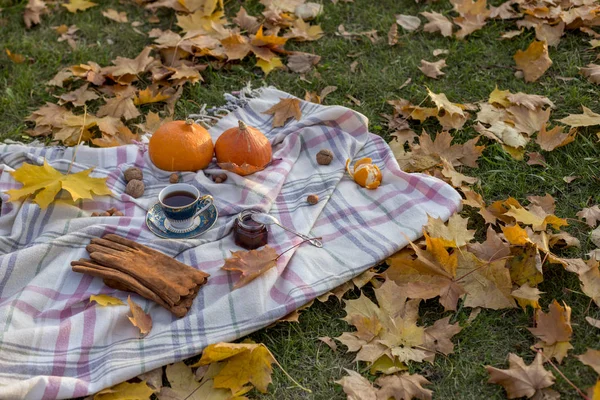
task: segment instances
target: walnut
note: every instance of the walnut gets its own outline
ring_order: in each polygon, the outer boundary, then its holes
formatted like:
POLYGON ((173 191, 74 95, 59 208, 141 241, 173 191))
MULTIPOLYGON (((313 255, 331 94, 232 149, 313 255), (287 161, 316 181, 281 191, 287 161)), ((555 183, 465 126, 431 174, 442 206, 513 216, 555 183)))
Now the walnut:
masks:
POLYGON ((100 215, 100 213, 98 212, 92 212, 91 215, 92 217, 96 217, 100 215))
POLYGON ((136 167, 132 167, 125 170, 124 175, 126 182, 130 182, 132 180, 143 180, 143 174, 141 170, 136 167))
POLYGON ((316 195, 312 194, 307 197, 307 202, 312 205, 314 205, 318 203, 319 199, 320 198, 316 195))
POLYGON ((215 183, 221 183, 226 181, 228 177, 227 174, 223 173, 219 173, 221 174, 213 175, 212 174, 212 178, 215 183))
POLYGON ((145 188, 144 183, 140 180, 134 179, 130 181, 129 181, 126 188, 125 193, 126 193, 135 198, 137 198, 141 197, 144 193, 145 188))
POLYGON ((169 178, 169 182, 173 184, 179 182, 179 175, 176 173, 172 173, 169 178))
POLYGON ((333 158, 333 154, 330 150, 326 149, 322 149, 317 153, 316 157, 317 163, 321 165, 328 165, 332 162, 333 158))

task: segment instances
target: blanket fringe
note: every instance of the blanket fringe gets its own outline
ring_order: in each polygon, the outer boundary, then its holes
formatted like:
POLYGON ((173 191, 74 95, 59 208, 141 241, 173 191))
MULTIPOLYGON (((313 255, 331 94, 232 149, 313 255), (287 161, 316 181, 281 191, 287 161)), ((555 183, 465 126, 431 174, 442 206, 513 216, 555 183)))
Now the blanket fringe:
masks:
POLYGON ((216 107, 207 108, 207 104, 203 104, 198 113, 191 114, 187 117, 193 120, 197 123, 209 127, 215 124, 223 117, 239 108, 245 107, 251 99, 259 97, 263 90, 266 86, 258 88, 252 88, 251 82, 248 82, 245 87, 237 91, 233 91, 232 93, 225 93, 224 96, 226 104, 216 107))

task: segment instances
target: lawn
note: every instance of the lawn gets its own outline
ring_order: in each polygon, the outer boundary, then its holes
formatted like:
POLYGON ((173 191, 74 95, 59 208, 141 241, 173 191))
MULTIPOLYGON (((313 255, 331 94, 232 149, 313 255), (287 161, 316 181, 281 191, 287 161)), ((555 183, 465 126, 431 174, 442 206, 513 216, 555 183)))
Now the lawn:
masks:
MULTIPOLYGON (((433 10, 446 14, 453 8, 448 1, 414 3, 408 0, 355 0, 351 2, 323 0, 324 13, 316 19, 326 34, 315 42, 289 43, 285 49, 314 53, 322 57, 315 70, 303 78, 289 71, 275 70, 267 76, 249 59, 219 68, 211 64, 202 74, 204 83, 187 86, 175 109, 175 117, 184 118, 204 104, 223 105, 223 93, 234 91, 251 82, 253 86, 272 85, 303 99, 306 91, 319 91, 330 84, 338 87, 323 103, 347 106, 369 117, 371 131, 389 140, 390 132, 382 115, 393 113, 388 100, 404 98, 418 105, 427 97, 426 87, 436 93, 444 93, 454 103, 471 103, 486 101, 493 88, 548 96, 555 104, 551 119, 555 120, 581 112, 581 104, 599 113, 600 101, 597 87, 580 74, 579 69, 597 58, 589 43, 590 37, 578 31, 568 31, 558 45, 549 49, 553 65, 538 81, 529 83, 515 76, 514 52, 526 49, 535 36, 531 29, 510 40, 499 40, 502 33, 515 28, 512 22, 490 20, 484 28, 461 40, 419 30, 411 34, 399 28, 399 42, 394 47, 387 44, 387 33, 397 14, 415 15, 419 12, 433 10), (445 75, 437 80, 426 77, 418 68, 422 59, 433 61, 433 49, 447 49, 445 75), (365 37, 350 40, 336 34, 341 23, 350 32, 376 30, 380 39, 374 43, 365 37), (400 88, 409 77, 412 83, 400 88), (361 101, 359 106, 347 94, 361 101)), ((133 2, 110 0, 84 12, 72 14, 61 8, 43 17, 41 25, 26 30, 21 18, 26 2, 21 0, 0 0, 0 39, 0 138, 28 142, 26 117, 62 91, 45 86, 60 68, 90 61, 106 66, 118 56, 134 58, 152 39, 134 31, 129 24, 118 24, 103 17, 101 11, 108 8, 126 11, 130 21, 142 21, 138 29, 146 34, 151 28, 173 29, 176 20, 174 11, 158 11, 159 23, 151 24, 146 21, 149 14, 133 2), (52 26, 76 24, 79 29, 76 50, 59 41, 52 26), (26 63, 14 64, 5 56, 4 48, 27 57, 26 63)), ((597 129, 582 128, 573 143, 551 152, 544 152, 547 166, 531 166, 508 155, 498 144, 482 138, 487 147, 479 161, 479 167, 461 171, 482 180, 476 189, 488 203, 512 196, 523 204, 528 196, 551 194, 556 200, 556 215, 570 220, 565 230, 581 241, 581 249, 571 249, 558 254, 572 258, 581 257, 595 247, 589 240, 590 228, 575 217, 577 212, 600 202, 600 162, 597 129), (568 184, 563 177, 577 176, 568 184)), ((461 323, 465 329, 453 338, 455 350, 450 356, 437 356, 434 364, 409 363, 409 372, 421 374, 433 383, 429 387, 438 399, 500 399, 506 396, 502 386, 487 384, 486 364, 506 369, 508 352, 518 354, 529 363, 535 355, 530 349, 537 339, 526 329, 533 326, 533 309, 483 310, 475 320, 467 322, 471 309, 459 307, 457 312, 445 312, 435 299, 422 302, 420 309, 421 320, 431 322, 446 316, 461 323)), ((353 362, 354 357, 341 344, 335 352, 317 338, 325 336, 336 337, 353 329, 341 319, 344 315, 343 304, 332 296, 326 303, 317 302, 301 314, 298 323, 281 323, 250 335, 251 340, 265 344, 289 374, 313 392, 309 394, 297 388, 276 367, 268 394, 250 393, 256 399, 345 399, 342 388, 333 382, 345 375, 344 368, 357 371, 373 380, 365 363, 353 362)), ((574 384, 583 390, 596 382, 596 373, 573 357, 599 345, 600 331, 587 324, 585 316, 600 319, 600 309, 582 292, 576 275, 566 272, 559 264, 547 264, 539 288, 544 294, 541 301, 543 310, 554 298, 572 307, 573 350, 558 368, 574 384)), ((242 5, 254 16, 263 8, 258 1, 225 1, 226 15, 232 19, 242 5)), ((556 379, 554 387, 565 399, 578 398, 576 391, 553 369, 556 379)), ((478 239, 485 230, 483 221, 472 208, 465 207, 464 215, 471 217, 470 229, 478 229, 478 239)), ((468 123, 465 128, 452 134, 460 144, 479 135, 468 123)), ((410 122, 417 133, 423 128, 432 133, 440 128, 436 123, 427 122, 422 125, 410 122)), ((356 298, 361 291, 355 290, 346 294, 345 298, 356 298)), ((527 150, 538 151, 529 143, 527 150)))

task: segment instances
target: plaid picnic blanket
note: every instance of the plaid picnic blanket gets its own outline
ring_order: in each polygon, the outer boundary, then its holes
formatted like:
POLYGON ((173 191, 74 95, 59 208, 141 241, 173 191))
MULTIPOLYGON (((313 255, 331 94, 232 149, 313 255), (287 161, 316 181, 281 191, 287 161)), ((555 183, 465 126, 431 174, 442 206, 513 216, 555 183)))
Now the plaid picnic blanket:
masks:
MULTIPOLYGON (((202 171, 183 174, 183 181, 195 185, 201 192, 213 194, 220 216, 216 225, 204 235, 190 240, 168 240, 155 237, 145 225, 145 213, 156 201, 159 191, 167 185, 170 173, 155 168, 150 162, 144 144, 102 149, 79 146, 72 173, 95 166, 92 176, 106 178, 113 195, 73 203, 62 195, 44 211, 30 201, 8 203, 5 190, 22 186, 8 173, 25 162, 41 165, 44 159, 64 173, 72 160, 74 148, 0 145, 0 187, 2 199, 0 222, 0 398, 64 398, 84 396, 166 364, 176 362, 201 352, 210 343, 234 340, 266 326, 376 264, 420 236, 428 214, 445 220, 460 207, 460 195, 444 182, 423 174, 408 174, 401 171, 388 145, 379 137, 368 132, 367 118, 347 108, 302 102, 302 119, 289 121, 281 128, 272 128, 272 116, 261 113, 289 94, 267 87, 257 97, 232 111, 210 130, 213 139, 240 119, 266 133, 273 145, 275 163, 263 171, 244 177, 229 173, 226 183, 216 184, 202 171), (211 275, 185 318, 178 319, 156 304, 134 294, 132 298, 152 316, 154 326, 147 337, 139 338, 139 332, 128 320, 128 306, 102 307, 88 301, 92 294, 108 294, 126 301, 128 293, 110 289, 100 279, 72 272, 69 262, 86 256, 85 247, 92 238, 113 232, 149 246, 211 275), (289 228, 324 239, 323 249, 304 244, 284 254, 272 269, 243 288, 232 290, 238 275, 220 269, 231 250, 237 250, 230 231, 237 213, 249 208, 270 212, 289 228), (376 190, 361 189, 344 171, 345 160, 371 157, 383 172, 383 184, 376 190), (135 165, 143 170, 146 189, 143 197, 135 199, 125 194, 124 170, 135 165), (329 166, 317 166, 314 155, 322 148, 332 149, 334 160, 329 166), (122 217, 90 217, 91 212, 113 207, 126 214, 122 217), (310 194, 319 195, 319 204, 309 205, 305 199, 310 194)), ((272 225, 269 244, 280 253, 302 240, 272 225)), ((206 173, 221 171, 212 164, 206 173)))

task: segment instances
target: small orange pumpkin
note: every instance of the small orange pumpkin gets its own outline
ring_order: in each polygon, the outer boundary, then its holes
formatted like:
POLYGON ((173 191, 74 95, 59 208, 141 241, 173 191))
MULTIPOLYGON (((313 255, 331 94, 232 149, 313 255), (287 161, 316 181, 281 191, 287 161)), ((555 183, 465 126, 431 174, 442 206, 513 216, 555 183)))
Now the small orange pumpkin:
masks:
POLYGON ((148 149, 150 159, 155 166, 163 170, 170 171, 196 171, 206 168, 212 160, 214 148, 211 136, 206 129, 190 120, 185 121, 173 121, 165 123, 158 128, 151 137, 149 142, 148 149))
POLYGON ((242 121, 238 121, 238 127, 231 128, 222 133, 217 140, 215 144, 215 153, 218 165, 223 169, 245 176, 264 169, 271 162, 272 156, 272 147, 266 136, 258 129, 248 126, 242 121))
POLYGON ((350 171, 350 159, 347 159, 346 164, 346 169, 349 174, 359 185, 368 189, 376 189, 381 184, 382 178, 381 172, 377 165, 372 164, 372 158, 364 158, 354 163, 353 172, 350 171))

